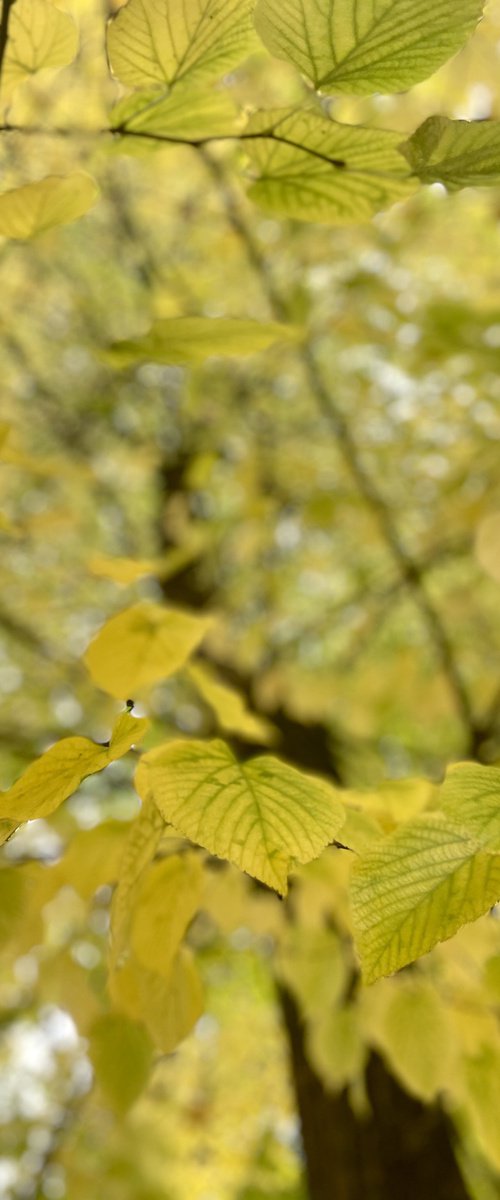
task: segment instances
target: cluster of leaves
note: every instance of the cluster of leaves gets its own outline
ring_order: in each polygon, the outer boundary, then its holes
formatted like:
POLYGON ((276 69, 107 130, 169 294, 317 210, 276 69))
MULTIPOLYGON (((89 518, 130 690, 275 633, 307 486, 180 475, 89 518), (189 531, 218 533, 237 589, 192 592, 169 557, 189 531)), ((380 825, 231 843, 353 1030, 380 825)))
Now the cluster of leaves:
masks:
MULTIPOLYGON (((71 887, 86 911, 100 902, 111 911, 108 967, 84 973, 72 957, 74 930, 41 955, 42 973, 57 1002, 69 1008, 88 1041, 97 1080, 116 1112, 126 1111, 143 1090, 158 1054, 168 1054, 197 1022, 203 1003, 192 934, 203 913, 223 925, 243 887, 246 923, 272 933, 280 947, 278 971, 298 999, 307 1023, 310 1056, 329 1087, 358 1089, 369 1047, 381 1050, 405 1086, 427 1101, 446 1091, 451 1114, 465 1123, 492 1164, 500 1170, 500 1149, 494 1120, 500 1046, 494 1015, 498 1000, 498 947, 494 925, 485 918, 470 936, 463 930, 446 959, 438 949, 411 975, 385 980, 485 913, 500 899, 500 771, 466 762, 450 769, 441 787, 418 780, 369 792, 335 787, 323 778, 297 770, 271 752, 241 763, 225 740, 168 739, 127 705, 105 746, 74 736, 55 743, 0 797, 1 830, 8 855, 0 879, 4 894, 5 936, 18 949, 42 943, 41 925, 56 896, 71 887), (23 837, 21 823, 53 815, 88 777, 107 768, 148 737, 134 780, 141 809, 129 822, 110 821, 73 835, 55 865, 11 862, 23 837), (277 901, 264 898, 228 867, 217 893, 213 860, 221 859, 283 897, 293 876, 292 902, 306 917, 303 928, 287 929, 277 901), (468 994, 457 1001, 461 953, 472 955, 476 937, 483 953, 468 994), (359 961, 344 946, 352 934, 369 992, 349 984, 359 961), (466 1041, 458 1012, 464 1001, 478 1018, 466 1041)), ((251 175, 249 195, 266 213, 315 221, 359 221, 412 192, 421 183, 442 182, 450 189, 498 182, 500 137, 496 121, 472 123, 431 116, 410 138, 369 126, 341 124, 333 118, 332 95, 398 91, 421 80, 459 49, 481 16, 483 4, 470 0, 372 4, 357 0, 329 4, 259 1, 256 7, 227 0, 189 0, 177 5, 130 0, 108 26, 108 57, 114 79, 132 91, 113 108, 104 138, 136 152, 144 143, 179 144, 199 150, 211 142, 235 142, 251 175), (291 68, 295 101, 287 108, 235 112, 228 75, 260 43, 291 68)), ((204 639, 223 637, 214 618, 142 599, 105 622, 84 655, 92 682, 116 700, 138 699, 146 705, 153 686, 178 674, 211 713, 218 733, 274 747, 277 732, 197 654, 204 639)), ((297 347, 304 334, 289 322, 165 316, 141 336, 116 337, 102 356, 107 367, 126 370, 144 364, 195 366, 213 355, 239 358, 272 346, 297 347)), ((77 51, 74 21, 44 0, 3 1, 5 39, 1 95, 5 102, 29 74, 71 63, 77 51)), ((14 187, 0 197, 0 234, 21 240, 82 215, 98 195, 93 180, 81 171, 14 187)), ((143 559, 96 559, 95 573, 128 583, 148 575, 166 578, 173 562, 165 555, 143 559)), ((8 120, 4 138, 21 135, 16 122, 8 120)))
MULTIPOLYGON (((432 116, 406 141, 392 131, 337 122, 333 116, 331 96, 399 92, 426 78, 460 49, 482 16, 483 0, 461 0, 457 3, 420 0, 410 8, 406 0, 374 6, 362 0, 321 4, 291 0, 283 7, 275 1, 189 0, 178 6, 147 0, 130 0, 107 25, 107 55, 112 76, 130 92, 111 111, 108 130, 115 138, 181 144, 200 148, 223 139, 240 143, 250 172, 250 196, 268 213, 312 221, 357 222, 411 193, 419 183, 443 182, 450 189, 498 183, 500 134, 496 121, 476 125, 432 116), (298 72, 295 86, 298 101, 288 108, 236 112, 224 79, 257 48, 259 43, 298 72)), ((45 0, 5 0, 2 93, 5 106, 18 84, 39 70, 67 66, 77 54, 77 34, 72 18, 45 0)), ((95 202, 98 189, 90 177, 80 171, 64 178, 51 176, 0 195, 0 234, 22 239, 80 216, 95 202)), ((18 127, 7 121, 5 131, 18 127)))

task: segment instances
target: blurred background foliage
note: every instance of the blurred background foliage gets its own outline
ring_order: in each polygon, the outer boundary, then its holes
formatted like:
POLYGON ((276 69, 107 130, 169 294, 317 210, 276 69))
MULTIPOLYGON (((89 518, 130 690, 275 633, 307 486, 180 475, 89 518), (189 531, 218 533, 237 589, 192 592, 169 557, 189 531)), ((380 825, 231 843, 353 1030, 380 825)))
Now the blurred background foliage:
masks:
MULTIPOLYGON (((437 184, 361 227, 342 229, 270 220, 236 194, 243 227, 249 226, 265 270, 254 270, 224 179, 239 151, 217 148, 210 158, 193 150, 117 144, 92 136, 120 91, 107 72, 103 51, 104 15, 92 0, 71 4, 82 30, 79 69, 45 73, 17 90, 9 119, 79 126, 72 138, 3 136, 0 151, 4 182, 83 165, 97 174, 104 196, 83 220, 26 244, 0 243, 2 378, 0 397, 0 784, 4 787, 50 742, 73 731, 105 740, 116 705, 92 686, 79 660, 91 636, 107 616, 142 597, 176 599, 175 576, 188 565, 219 617, 209 645, 213 660, 253 680, 253 707, 272 721, 273 710, 329 728, 344 783, 367 788, 406 776, 441 777, 445 763, 464 754, 463 726, 423 624, 308 386, 300 358, 288 343, 246 360, 214 361, 192 371, 146 363, 116 372, 105 355, 110 340, 141 335, 155 316, 195 315, 269 318, 269 279, 294 323, 307 325, 325 381, 346 417, 364 464, 381 489, 442 617, 476 711, 490 717, 480 753, 486 763, 500 760, 499 664, 500 502, 500 245, 498 196, 470 191, 450 196, 437 184)), ((292 947, 279 900, 255 893, 232 869, 209 873, 205 908, 189 933, 206 989, 205 1013, 175 1054, 156 1060, 149 1086, 124 1119, 114 1097, 92 1090, 86 1031, 103 1001, 110 887, 89 894, 83 835, 111 821, 118 843, 137 809, 129 764, 121 761, 89 781, 50 821, 30 823, 8 846, 2 878, 0 1007, 3 1026, 0 1185, 11 1196, 86 1199, 101 1179, 107 1200, 303 1200, 300 1135, 269 964, 273 958, 311 1022, 309 1053, 330 1087, 352 1086, 352 1103, 362 1107, 363 1039, 347 1024, 325 1028, 308 1009, 310 969, 325 1010, 341 1002, 347 929, 341 873, 328 862, 303 869, 294 893, 299 932, 292 947), (40 873, 54 862, 49 885, 40 873), (64 848, 77 847, 65 868, 64 848), (337 932, 324 923, 334 910, 337 932)), ((437 1029, 455 1028, 473 1056, 466 1101, 449 1103, 463 1138, 462 1159, 473 1196, 500 1196, 500 1136, 487 1110, 498 1110, 500 944, 495 922, 485 920, 427 958, 417 973, 416 1015, 431 983, 440 986, 437 1029)), ((335 100, 335 116, 409 131, 436 110, 454 117, 499 117, 500 2, 494 0, 469 47, 430 80, 403 96, 335 100)), ((202 737, 213 729, 213 715, 185 670, 150 696, 154 739, 176 732, 202 737)), ((292 103, 297 77, 261 53, 224 82, 240 103, 292 103)), ((454 1034, 435 1080, 384 1043, 383 1020, 372 1037, 409 1091, 431 1100, 452 1074, 457 1053, 454 1034)), ((391 981, 369 991, 374 1012, 392 1002, 391 981)))

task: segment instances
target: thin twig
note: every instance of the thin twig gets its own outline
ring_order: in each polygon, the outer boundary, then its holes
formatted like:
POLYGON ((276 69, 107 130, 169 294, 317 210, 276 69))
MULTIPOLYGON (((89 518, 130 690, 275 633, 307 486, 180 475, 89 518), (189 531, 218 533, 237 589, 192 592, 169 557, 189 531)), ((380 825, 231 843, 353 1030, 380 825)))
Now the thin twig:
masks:
MULTIPOLYGON (((325 383, 310 344, 304 343, 297 350, 311 391, 321 415, 328 422, 348 470, 367 506, 376 519, 380 532, 400 575, 421 614, 466 734, 468 752, 476 751, 479 731, 474 716, 470 699, 459 669, 447 630, 427 591, 424 570, 405 545, 383 494, 363 462, 354 437, 344 414, 325 383)), ((286 303, 276 287, 269 264, 256 241, 242 211, 238 198, 228 180, 224 168, 205 148, 200 148, 199 153, 217 186, 230 224, 244 246, 248 260, 258 275, 272 314, 282 321, 289 316, 286 303)))

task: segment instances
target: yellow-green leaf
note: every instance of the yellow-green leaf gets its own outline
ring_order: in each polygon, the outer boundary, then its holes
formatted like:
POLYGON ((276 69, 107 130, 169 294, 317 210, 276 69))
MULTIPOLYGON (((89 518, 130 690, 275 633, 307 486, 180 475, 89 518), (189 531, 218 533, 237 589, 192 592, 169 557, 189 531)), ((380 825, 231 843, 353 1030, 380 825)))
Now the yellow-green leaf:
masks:
POLYGON ((500 897, 500 856, 485 852, 480 843, 443 814, 437 812, 422 816, 398 828, 388 838, 376 843, 354 866, 351 885, 355 938, 361 959, 364 979, 368 983, 393 972, 429 951, 436 943, 452 936, 461 926, 485 913, 500 897))
POLYGON ((207 138, 217 138, 234 134, 237 130, 238 117, 228 94, 222 91, 192 89, 190 85, 181 83, 167 93, 157 88, 129 96, 115 107, 111 115, 111 127, 118 132, 125 130, 153 138, 163 138, 174 141, 189 141, 207 138))
POLYGON ((82 737, 72 737, 59 741, 28 767, 12 787, 0 795, 0 818, 14 821, 18 824, 25 821, 48 816, 66 799, 75 792, 84 778, 101 770, 124 754, 145 735, 149 722, 144 719, 136 719, 126 712, 117 719, 109 745, 102 746, 82 737))
POLYGON ((277 734, 270 722, 252 713, 248 708, 243 698, 237 690, 220 681, 213 670, 206 663, 196 663, 189 666, 188 676, 192 680, 203 699, 213 711, 221 728, 244 738, 258 743, 269 744, 276 740, 277 734))
POLYGON ((361 94, 405 90, 431 74, 461 48, 481 17, 485 0, 258 0, 255 16, 257 30, 270 51, 278 57, 290 61, 320 89, 361 94))
POLYGON ((71 16, 47 0, 16 0, 9 13, 8 41, 2 72, 2 95, 8 94, 22 81, 44 68, 61 68, 73 61, 78 48, 78 35, 76 26, 71 16))
POLYGON ((94 682, 105 691, 118 698, 125 699, 171 675, 181 667, 206 634, 212 623, 212 618, 166 608, 153 602, 144 600, 124 610, 103 625, 88 647, 84 657, 85 664, 94 682))
POLYGON ((169 0, 130 0, 109 24, 107 42, 109 60, 113 72, 124 83, 133 87, 154 84, 176 84, 182 80, 189 80, 189 84, 214 80, 220 77, 245 57, 255 44, 251 18, 252 0, 185 0, 181 3, 173 3, 169 0))
POLYGON ((500 183, 500 121, 476 121, 472 123, 464 120, 453 121, 445 117, 435 116, 425 121, 407 141, 401 144, 400 149, 415 175, 424 183, 442 182, 450 190, 473 186, 491 186, 500 183))
POLYGON ((353 1005, 343 1007, 327 1009, 307 1027, 306 1042, 308 1058, 322 1080, 327 1090, 338 1091, 358 1080, 363 1071, 368 1055, 367 1047, 362 1037, 357 1011, 353 1005))
POLYGON ((309 929, 295 924, 290 926, 281 942, 276 961, 276 969, 279 976, 295 996, 305 1019, 317 1018, 324 1012, 329 1010, 338 1003, 347 985, 349 974, 349 963, 340 936, 333 930, 322 926, 317 929, 309 929))
POLYGON ((258 176, 249 189, 249 196, 268 212, 303 220, 343 223, 366 220, 376 212, 409 194, 416 186, 399 150, 400 136, 391 131, 339 124, 313 108, 303 109, 281 109, 258 113, 251 118, 245 132, 245 149, 258 176))
POLYGON ((440 810, 469 832, 472 837, 477 838, 485 849, 500 854, 500 769, 467 762, 452 765, 448 770, 445 781, 440 790, 440 810))
POLYGON ((373 1047, 382 1052, 392 1072, 400 1081, 405 1089, 427 1103, 431 1103, 444 1090, 452 1084, 456 1058, 456 1049, 453 1030, 448 1011, 437 991, 424 978, 404 982, 402 978, 395 983, 384 981, 385 992, 380 1003, 371 1006, 367 997, 365 1034, 373 1047))
MULTIPOLYGON (((111 960, 114 965, 118 962, 126 947, 137 885, 142 873, 152 860, 161 838, 165 823, 152 797, 145 796, 139 813, 129 829, 120 864, 118 884, 113 895, 111 911, 111 960)), ((140 795, 141 790, 137 781, 141 768, 141 763, 136 774, 136 785, 140 795)))
POLYGON ((213 356, 246 356, 263 351, 275 343, 297 338, 297 329, 275 322, 262 323, 252 320, 221 318, 181 317, 155 320, 148 334, 135 340, 116 341, 106 353, 107 360, 115 367, 125 367, 144 361, 151 361, 176 365, 196 365, 213 356))
POLYGON ((142 878, 133 911, 131 926, 131 946, 137 961, 148 969, 169 976, 173 960, 188 926, 199 908, 201 897, 202 869, 199 857, 193 854, 171 856, 152 865, 142 878))
POLYGON ((500 1172, 500 1127, 498 1119, 498 1113, 500 1109, 500 1052, 496 1046, 485 1046, 479 1054, 466 1060, 464 1068, 465 1078, 465 1091, 467 1103, 467 1112, 478 1147, 497 1172, 500 1172))
POLYGON ((229 861, 282 894, 286 894, 288 874, 295 863, 305 863, 318 856, 322 849, 335 838, 344 820, 344 812, 335 788, 321 778, 305 774, 278 760, 267 756, 255 758, 243 764, 238 763, 227 745, 219 740, 209 742, 176 740, 149 753, 143 761, 149 770, 152 794, 164 818, 183 834, 212 853, 229 861))
POLYGON ((41 180, 0 194, 0 236, 21 240, 29 239, 55 226, 66 224, 78 219, 93 205, 100 193, 94 180, 88 175, 82 172, 76 172, 67 176, 48 176, 41 180))
POLYGON ((139 1023, 120 1013, 107 1013, 96 1020, 89 1033, 89 1053, 97 1081, 103 1093, 115 1111, 121 1115, 127 1111, 145 1088, 148 1080, 152 1064, 153 1047, 151 1039, 143 1024, 139 1023))

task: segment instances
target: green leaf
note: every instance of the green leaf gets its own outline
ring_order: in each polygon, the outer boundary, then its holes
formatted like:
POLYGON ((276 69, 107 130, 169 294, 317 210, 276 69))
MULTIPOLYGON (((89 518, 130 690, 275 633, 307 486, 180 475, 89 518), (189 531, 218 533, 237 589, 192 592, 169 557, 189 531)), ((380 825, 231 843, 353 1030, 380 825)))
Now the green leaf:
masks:
POLYGON ((366 220, 379 210, 408 195, 415 187, 399 151, 400 135, 390 131, 340 124, 312 109, 281 109, 258 113, 251 118, 243 136, 245 149, 259 177, 250 187, 249 196, 268 212, 301 220, 343 223, 366 220))
POLYGON ((450 190, 456 190, 464 187, 496 185, 500 182, 500 121, 478 121, 471 123, 464 120, 453 121, 445 117, 435 116, 425 121, 407 141, 401 144, 400 149, 415 175, 424 183, 442 182, 450 190))
POLYGON ((154 138, 163 138, 174 141, 196 141, 200 139, 229 136, 236 133, 239 120, 229 95, 222 91, 192 89, 189 85, 180 84, 170 92, 158 91, 158 87, 147 92, 136 93, 121 101, 113 110, 111 116, 111 126, 115 131, 126 130, 154 138))
POLYGON ((447 772, 445 781, 440 790, 440 810, 465 829, 473 838, 477 838, 485 849, 500 854, 500 769, 466 762, 452 765, 447 772))
POLYGON ((480 842, 458 827, 446 814, 431 813, 400 827, 382 842, 376 843, 354 867, 351 884, 355 939, 360 954, 365 982, 370 983, 383 975, 390 974, 429 951, 436 943, 452 936, 461 926, 485 913, 500 898, 500 857, 484 851, 480 842))
POLYGON ((175 673, 199 644, 212 624, 212 618, 199 616, 179 610, 168 609, 153 602, 144 600, 124 610, 103 625, 88 647, 84 657, 85 664, 94 682, 105 691, 118 698, 125 699, 175 673))
POLYGON ((239 765, 226 743, 217 740, 209 742, 177 740, 148 753, 143 760, 149 771, 152 793, 162 815, 184 835, 214 854, 229 861, 284 895, 287 890, 287 876, 295 863, 305 863, 318 856, 322 849, 335 838, 344 820, 344 812, 335 789, 321 778, 305 774, 272 757, 264 756, 239 765))
POLYGON ((274 322, 261 323, 253 320, 222 318, 181 317, 156 320, 147 334, 136 340, 117 341, 108 349, 106 357, 112 366, 125 367, 145 361, 151 361, 176 365, 194 365, 214 356, 244 356, 263 351, 278 341, 296 339, 298 335, 295 328, 274 322))
POLYGON ((361 94, 405 90, 431 74, 461 48, 481 17, 485 0, 258 0, 255 16, 256 27, 268 49, 278 57, 290 61, 320 89, 361 94))
POLYGON ((107 42, 109 59, 112 71, 124 83, 132 87, 160 83, 171 85, 186 79, 190 83, 211 81, 220 77, 248 55, 255 44, 251 18, 252 0, 185 0, 181 3, 173 3, 169 0, 130 0, 109 24, 107 42))
POLYGON ((252 713, 248 708, 243 698, 237 690, 220 681, 207 664, 199 662, 189 666, 187 674, 204 700, 213 711, 221 728, 229 732, 238 734, 242 738, 259 743, 269 744, 275 740, 277 735, 270 722, 252 713))
POLYGON ((2 866, 0 870, 0 946, 9 941, 23 915, 26 897, 25 895, 26 885, 25 879, 19 868, 2 866))
POLYGON ((12 787, 0 795, 0 818, 21 822, 48 816, 66 799, 76 791, 84 778, 101 770, 124 754, 144 737, 149 724, 146 719, 136 719, 126 712, 118 718, 108 746, 102 746, 82 737, 72 737, 59 741, 28 767, 12 787))
POLYGON ((61 68, 72 62, 78 50, 78 35, 75 23, 69 14, 60 10, 47 0, 16 0, 9 14, 8 43, 2 70, 2 96, 11 92, 19 83, 44 68, 61 68))
POLYGON ((82 172, 77 172, 65 177, 55 176, 48 176, 41 180, 0 194, 0 236, 21 240, 25 240, 40 234, 53 227, 69 223, 79 218, 94 204, 99 194, 97 184, 90 176, 82 172))
POLYGON ((131 946, 136 960, 150 970, 169 976, 173 961, 188 926, 199 908, 201 899, 202 869, 199 857, 195 854, 173 855, 151 866, 142 879, 134 906, 131 925, 131 946))
POLYGON ((114 1110, 121 1115, 127 1112, 146 1086, 151 1071, 153 1050, 151 1039, 143 1024, 139 1023, 120 1013, 109 1013, 100 1017, 93 1025, 89 1033, 89 1053, 94 1069, 97 1082, 114 1110))

